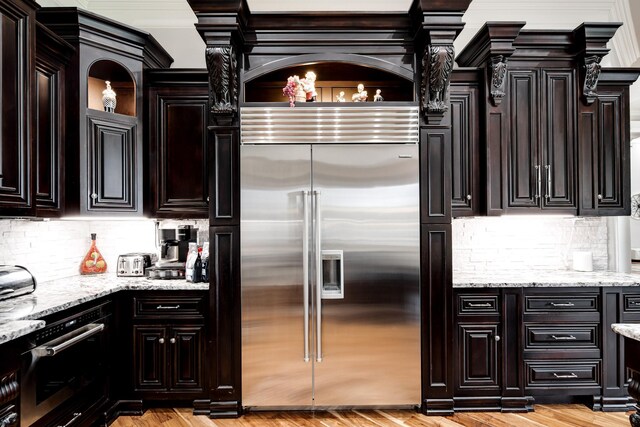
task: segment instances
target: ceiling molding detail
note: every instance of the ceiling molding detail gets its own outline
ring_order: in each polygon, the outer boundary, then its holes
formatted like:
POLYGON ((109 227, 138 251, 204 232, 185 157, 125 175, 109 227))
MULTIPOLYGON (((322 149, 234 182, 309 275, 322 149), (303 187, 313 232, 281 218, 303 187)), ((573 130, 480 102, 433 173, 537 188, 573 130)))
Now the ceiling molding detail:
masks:
POLYGON ((620 0, 613 3, 610 13, 610 21, 616 21, 623 22, 623 26, 618 29, 611 42, 613 48, 612 53, 615 54, 617 61, 616 65, 624 67, 628 67, 635 63, 640 57, 640 50, 636 37, 636 33, 632 16, 629 4, 629 0, 620 0))

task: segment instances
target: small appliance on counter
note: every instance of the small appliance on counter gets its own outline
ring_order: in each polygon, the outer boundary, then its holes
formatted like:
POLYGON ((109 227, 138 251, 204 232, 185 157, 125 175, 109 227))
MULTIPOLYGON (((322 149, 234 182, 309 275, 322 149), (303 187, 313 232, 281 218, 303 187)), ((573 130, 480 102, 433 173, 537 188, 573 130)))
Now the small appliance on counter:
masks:
POLYGON ((190 242, 197 242, 197 235, 198 229, 188 225, 183 225, 176 228, 164 228, 158 229, 159 252, 159 256, 155 266, 147 269, 146 274, 149 279, 185 279, 185 264, 187 257, 190 242))
POLYGON ((146 270, 152 266, 157 260, 157 255, 150 253, 131 253, 118 256, 117 271, 117 276, 128 277, 141 277, 145 276, 146 270))
POLYGON ((36 288, 36 279, 25 267, 19 266, 14 266, 0 265, 0 300, 16 297, 34 292, 36 288))

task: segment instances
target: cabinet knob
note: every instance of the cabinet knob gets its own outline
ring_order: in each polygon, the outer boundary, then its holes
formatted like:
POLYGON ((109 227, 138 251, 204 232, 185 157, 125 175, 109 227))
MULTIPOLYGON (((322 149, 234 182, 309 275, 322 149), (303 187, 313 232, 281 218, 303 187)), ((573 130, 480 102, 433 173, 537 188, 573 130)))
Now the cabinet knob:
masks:
POLYGON ((501 339, 499 335, 495 335, 494 338, 494 340, 497 342, 501 340, 499 339, 501 339))
POLYGON ((208 203, 210 201, 210 197, 208 196, 206 200, 207 200, 208 203))
POLYGON ((158 340, 159 344, 164 344, 165 340, 164 338, 161 338, 158 340))
POLYGON ((466 197, 467 200, 471 200, 472 198, 472 197, 469 193, 466 197))
POLYGON ((96 193, 92 193, 90 196, 91 198, 95 200, 96 198, 97 200, 98 195, 96 193))
POLYGON ((171 344, 175 344, 176 343, 176 339, 175 338, 171 338, 170 341, 171 344))
POLYGON ((598 194, 597 196, 598 200, 602 200, 603 198, 602 194, 598 194))

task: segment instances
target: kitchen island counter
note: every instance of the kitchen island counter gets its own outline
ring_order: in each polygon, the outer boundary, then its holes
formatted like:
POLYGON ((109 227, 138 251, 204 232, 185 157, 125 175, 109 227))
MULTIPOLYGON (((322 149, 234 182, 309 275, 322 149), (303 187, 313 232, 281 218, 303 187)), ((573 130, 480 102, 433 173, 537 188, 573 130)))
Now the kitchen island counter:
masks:
POLYGON ((609 287, 624 286, 640 286, 640 275, 603 271, 583 272, 567 270, 541 271, 530 270, 526 271, 497 271, 485 272, 459 271, 453 270, 453 288, 491 288, 514 287, 600 287, 605 286, 609 287))
POLYGON ((150 280, 143 277, 118 277, 112 274, 89 276, 77 276, 50 281, 40 282, 35 292, 24 296, 0 301, 0 344, 19 338, 44 327, 45 323, 41 318, 73 307, 86 302, 127 290, 149 291, 206 290, 210 287, 208 283, 190 283, 183 280, 150 280))

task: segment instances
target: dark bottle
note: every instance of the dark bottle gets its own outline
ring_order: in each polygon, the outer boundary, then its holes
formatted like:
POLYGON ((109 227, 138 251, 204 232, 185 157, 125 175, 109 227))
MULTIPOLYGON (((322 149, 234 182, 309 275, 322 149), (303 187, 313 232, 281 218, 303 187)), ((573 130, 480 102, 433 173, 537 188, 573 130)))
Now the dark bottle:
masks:
POLYGON ((198 248, 198 254, 193 267, 193 283, 197 283, 202 281, 202 257, 201 259, 202 248, 198 248))

